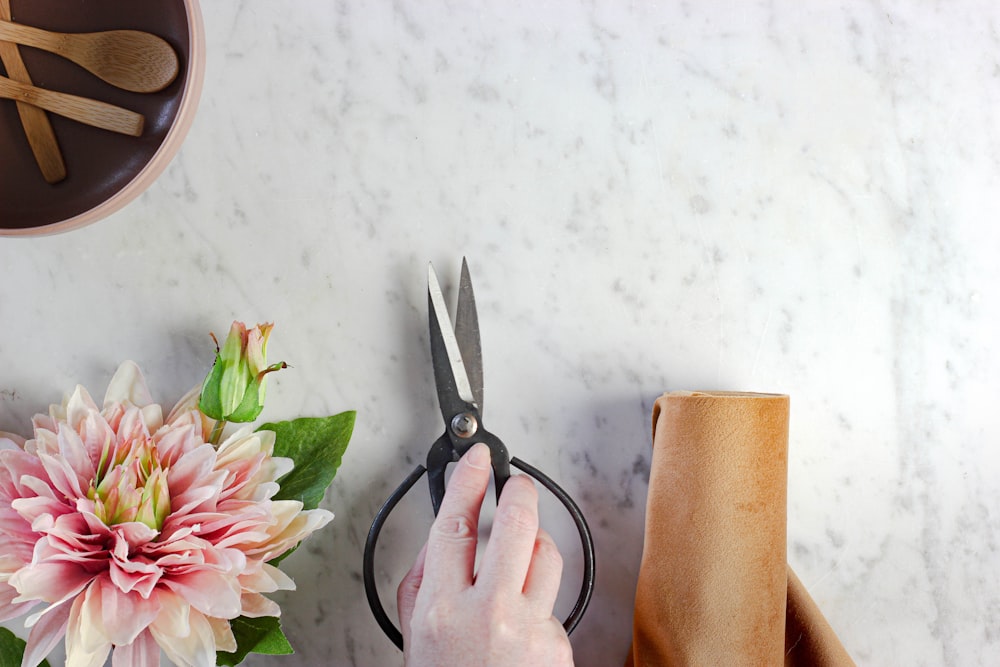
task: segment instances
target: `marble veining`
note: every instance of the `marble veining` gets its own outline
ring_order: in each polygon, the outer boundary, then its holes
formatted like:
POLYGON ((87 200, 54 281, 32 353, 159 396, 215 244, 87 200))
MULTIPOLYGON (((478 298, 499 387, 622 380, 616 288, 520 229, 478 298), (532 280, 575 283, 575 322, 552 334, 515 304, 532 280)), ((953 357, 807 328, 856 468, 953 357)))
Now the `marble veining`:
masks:
MULTIPOLYGON (((995 223, 1000 156, 1000 10, 991 2, 628 2, 204 2, 209 61, 202 102, 189 138, 167 171, 139 200, 94 226, 57 237, 1 241, 0 430, 27 433, 30 418, 79 382, 100 393, 120 359, 140 362, 158 399, 169 404, 200 380, 214 352, 207 332, 224 330, 232 318, 276 322, 270 354, 293 365, 273 382, 265 419, 358 409, 357 433, 325 504, 338 518, 286 563, 300 590, 280 596, 286 631, 299 652, 288 658, 253 657, 248 666, 399 665, 401 659, 370 618, 360 578, 362 545, 372 514, 441 431, 426 336, 425 268, 432 260, 450 290, 464 254, 473 270, 483 332, 487 421, 514 453, 543 467, 580 501, 597 541, 598 581, 594 604, 573 639, 580 667, 618 665, 628 646, 650 458, 651 403, 665 389, 778 391, 792 395, 788 520, 789 559, 860 665, 992 665, 1000 653, 1000 454, 998 450, 1000 230, 995 223)), ((422 541, 431 515, 421 486, 386 529, 378 566, 386 602, 422 541)), ((543 519, 567 554, 562 612, 576 595, 580 561, 572 525, 554 504, 545 504, 543 519)))

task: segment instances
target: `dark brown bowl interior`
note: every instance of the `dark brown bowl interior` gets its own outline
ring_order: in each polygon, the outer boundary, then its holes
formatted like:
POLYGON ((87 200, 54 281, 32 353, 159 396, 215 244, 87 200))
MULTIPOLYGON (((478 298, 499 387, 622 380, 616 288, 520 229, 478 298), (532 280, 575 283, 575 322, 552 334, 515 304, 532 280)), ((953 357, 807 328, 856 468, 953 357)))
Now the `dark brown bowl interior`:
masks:
POLYGON ((145 125, 142 137, 130 137, 87 126, 54 114, 49 114, 66 166, 67 178, 58 184, 48 184, 42 177, 25 136, 14 101, 0 98, 0 228, 17 229, 40 227, 65 220, 94 208, 126 187, 154 156, 174 122, 183 95, 189 56, 189 26, 184 0, 72 0, 10 0, 13 21, 60 32, 91 32, 116 29, 134 29, 155 33, 170 43, 178 54, 181 72, 172 84, 158 93, 143 94, 124 91, 107 84, 76 65, 55 55, 25 46, 19 49, 35 86, 92 98, 127 108, 145 115, 145 125))

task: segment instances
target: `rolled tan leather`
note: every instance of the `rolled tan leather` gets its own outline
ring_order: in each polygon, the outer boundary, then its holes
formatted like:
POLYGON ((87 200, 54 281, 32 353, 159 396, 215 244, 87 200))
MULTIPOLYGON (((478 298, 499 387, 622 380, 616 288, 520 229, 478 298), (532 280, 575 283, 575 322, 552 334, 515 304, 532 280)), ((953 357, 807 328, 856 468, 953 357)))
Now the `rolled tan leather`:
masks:
POLYGON ((830 625, 802 583, 789 566, 788 571, 788 588, 785 639, 785 667, 849 667, 855 664, 830 625))
POLYGON ((854 665, 796 577, 789 578, 786 560, 786 503, 789 399, 786 395, 715 392, 671 392, 657 399, 653 413, 654 439, 643 554, 636 594, 632 646, 626 664, 630 667, 829 665, 835 667, 854 665), (788 628, 797 635, 786 640, 786 603, 788 628), (827 662, 811 662, 814 656, 826 657, 827 662))

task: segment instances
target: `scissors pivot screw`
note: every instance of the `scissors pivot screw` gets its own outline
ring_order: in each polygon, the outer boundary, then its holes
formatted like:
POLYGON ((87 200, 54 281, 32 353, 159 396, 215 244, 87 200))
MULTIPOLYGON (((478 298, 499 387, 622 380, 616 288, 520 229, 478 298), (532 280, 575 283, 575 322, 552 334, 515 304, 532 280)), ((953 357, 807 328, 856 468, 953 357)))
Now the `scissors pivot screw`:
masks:
POLYGON ((478 421, 474 415, 467 413, 461 413, 452 418, 451 424, 451 428, 454 434, 461 438, 468 438, 474 435, 478 429, 478 421))

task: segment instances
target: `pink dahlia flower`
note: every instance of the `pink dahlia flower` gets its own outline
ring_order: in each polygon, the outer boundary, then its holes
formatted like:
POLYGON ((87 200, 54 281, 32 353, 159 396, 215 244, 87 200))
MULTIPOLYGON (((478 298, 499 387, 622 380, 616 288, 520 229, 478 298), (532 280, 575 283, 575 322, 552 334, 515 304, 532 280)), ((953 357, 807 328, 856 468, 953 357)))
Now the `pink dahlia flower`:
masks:
POLYGON ((277 480, 292 469, 292 460, 273 456, 274 433, 240 428, 216 447, 205 440, 211 422, 196 410, 198 391, 193 389, 164 420, 160 406, 153 403, 139 368, 130 361, 119 367, 108 388, 103 407, 98 407, 84 388, 78 387, 62 406, 52 406, 49 415, 36 415, 32 440, 0 432, 0 621, 33 611, 24 624, 31 628, 22 667, 35 667, 64 636, 68 667, 101 667, 112 649, 114 667, 158 666, 161 649, 176 665, 212 667, 216 662, 216 650, 235 651, 236 647, 229 621, 237 617, 278 616, 280 607, 262 594, 295 587, 291 579, 269 563, 334 518, 326 509, 304 511, 299 501, 271 500, 279 488, 277 480))

